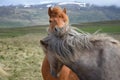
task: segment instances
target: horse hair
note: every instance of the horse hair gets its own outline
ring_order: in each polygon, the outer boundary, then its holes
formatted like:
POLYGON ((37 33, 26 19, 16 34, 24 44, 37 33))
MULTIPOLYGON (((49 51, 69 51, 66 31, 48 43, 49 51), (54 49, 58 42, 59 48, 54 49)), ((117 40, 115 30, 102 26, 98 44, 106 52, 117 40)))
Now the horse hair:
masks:
POLYGON ((59 61, 67 66, 73 70, 78 76, 81 80, 120 80, 117 78, 120 78, 120 72, 115 72, 115 71, 120 69, 120 42, 109 36, 105 34, 97 34, 99 33, 92 34, 84 32, 80 33, 79 33, 71 28, 69 28, 69 29, 65 34, 61 36, 52 33, 48 33, 50 34, 42 40, 47 45, 46 49, 49 53, 46 54, 51 55, 55 55, 52 57, 56 57, 59 61), (111 70, 112 71, 114 71, 112 72, 116 74, 112 74, 111 70), (115 69, 112 68, 116 67, 115 68, 115 69), (111 60, 112 62, 109 61, 111 60), (116 65, 117 67, 114 66, 116 65), (110 69, 111 71, 108 70, 110 69), (116 77, 113 77, 114 76, 116 77))
POLYGON ((72 60, 73 55, 79 56, 78 54, 76 55, 77 54, 73 54, 73 50, 78 50, 82 51, 84 49, 89 49, 87 50, 94 49, 95 47, 95 46, 100 48, 100 46, 102 47, 108 43, 108 44, 111 43, 111 47, 113 43, 115 44, 119 44, 119 41, 118 41, 111 37, 106 34, 96 34, 98 33, 92 34, 85 32, 82 31, 82 33, 78 33, 78 32, 70 28, 66 33, 64 33, 62 37, 59 35, 63 33, 60 33, 64 31, 60 28, 60 30, 59 30, 60 32, 56 31, 58 32, 49 33, 48 37, 44 38, 44 40, 43 41, 49 45, 48 47, 50 48, 48 49, 54 52, 58 55, 62 57, 66 60, 67 58, 71 58, 72 60), (100 44, 99 45, 99 46, 96 45, 100 44), (97 44, 94 44, 95 43, 97 44))

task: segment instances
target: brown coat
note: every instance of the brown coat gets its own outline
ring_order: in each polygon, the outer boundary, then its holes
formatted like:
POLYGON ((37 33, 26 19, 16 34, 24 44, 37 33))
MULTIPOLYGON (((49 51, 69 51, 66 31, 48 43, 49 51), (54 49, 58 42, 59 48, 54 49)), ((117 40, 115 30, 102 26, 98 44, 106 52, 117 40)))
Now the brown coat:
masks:
POLYGON ((64 66, 62 68, 60 72, 60 74, 58 78, 54 78, 50 73, 50 66, 48 61, 47 56, 45 56, 42 66, 42 75, 44 80, 79 80, 75 73, 71 71, 68 67, 64 66))

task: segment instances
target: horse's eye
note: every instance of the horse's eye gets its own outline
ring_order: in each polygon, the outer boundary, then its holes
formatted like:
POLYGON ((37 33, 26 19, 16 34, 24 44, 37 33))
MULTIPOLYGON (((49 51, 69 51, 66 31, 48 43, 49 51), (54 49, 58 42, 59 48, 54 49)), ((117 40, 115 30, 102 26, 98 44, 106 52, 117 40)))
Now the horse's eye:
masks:
POLYGON ((49 24, 50 23, 53 21, 49 20, 49 24))

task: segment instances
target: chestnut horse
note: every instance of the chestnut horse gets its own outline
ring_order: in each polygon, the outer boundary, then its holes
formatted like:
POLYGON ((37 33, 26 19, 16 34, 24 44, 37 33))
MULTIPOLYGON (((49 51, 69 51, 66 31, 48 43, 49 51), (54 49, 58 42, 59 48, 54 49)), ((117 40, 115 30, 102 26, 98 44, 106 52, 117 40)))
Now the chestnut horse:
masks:
MULTIPOLYGON (((79 33, 69 27, 69 25, 64 24, 64 21, 66 20, 61 21, 63 19, 59 19, 62 24, 60 27, 56 26, 54 28, 50 27, 52 29, 49 29, 50 34, 42 40, 40 41, 44 51, 46 52, 47 57, 50 67, 50 72, 53 76, 57 76, 61 70, 63 66, 64 65, 65 65, 71 69, 73 71, 74 71, 79 78, 79 79, 84 80, 120 80, 120 42, 113 38, 105 34, 97 34, 83 33, 79 33)), ((56 17, 54 20, 54 17, 52 21, 50 21, 50 24, 51 26, 53 22, 53 25, 58 23, 56 17)), ((51 19, 52 18, 50 14, 51 13, 53 13, 54 9, 50 9, 49 14, 51 19)), ((63 12, 65 13, 66 11, 64 10, 63 12)), ((60 18, 64 18, 62 17, 60 16, 60 18)), ((55 14, 57 14, 56 12, 55 14)))
MULTIPOLYGON (((46 80, 78 80, 78 78, 75 73, 71 71, 68 67, 64 66, 62 68, 59 73, 59 76, 55 77, 52 76, 50 70, 50 65, 47 58, 47 55, 46 55, 42 64, 42 71, 43 79, 46 80)), ((53 8, 49 8, 48 10, 48 14, 50 18, 49 20, 50 24, 49 29, 49 33, 53 33, 56 28, 56 31, 58 26, 58 28, 63 26, 64 25, 68 25, 69 20, 67 14, 66 13, 66 9, 63 10, 59 7, 55 7, 53 8)), ((56 32, 55 34, 57 34, 56 32)))

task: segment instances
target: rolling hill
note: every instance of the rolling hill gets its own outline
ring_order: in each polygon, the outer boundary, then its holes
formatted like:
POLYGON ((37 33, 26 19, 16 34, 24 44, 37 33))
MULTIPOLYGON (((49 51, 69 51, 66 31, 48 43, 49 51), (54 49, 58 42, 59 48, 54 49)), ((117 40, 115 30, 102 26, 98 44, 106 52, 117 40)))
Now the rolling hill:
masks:
POLYGON ((4 6, 0 6, 0 25, 1 29, 3 26, 4 28, 17 27, 31 26, 36 25, 43 25, 48 24, 48 18, 47 11, 48 7, 57 5, 63 7, 65 7, 67 9, 67 13, 69 16, 70 20, 70 24, 76 24, 85 22, 89 22, 104 21, 116 20, 120 20, 120 9, 119 7, 111 6, 99 6, 93 5, 77 2, 70 2, 72 3, 65 2, 67 3, 48 3, 36 5, 14 5, 4 6))

